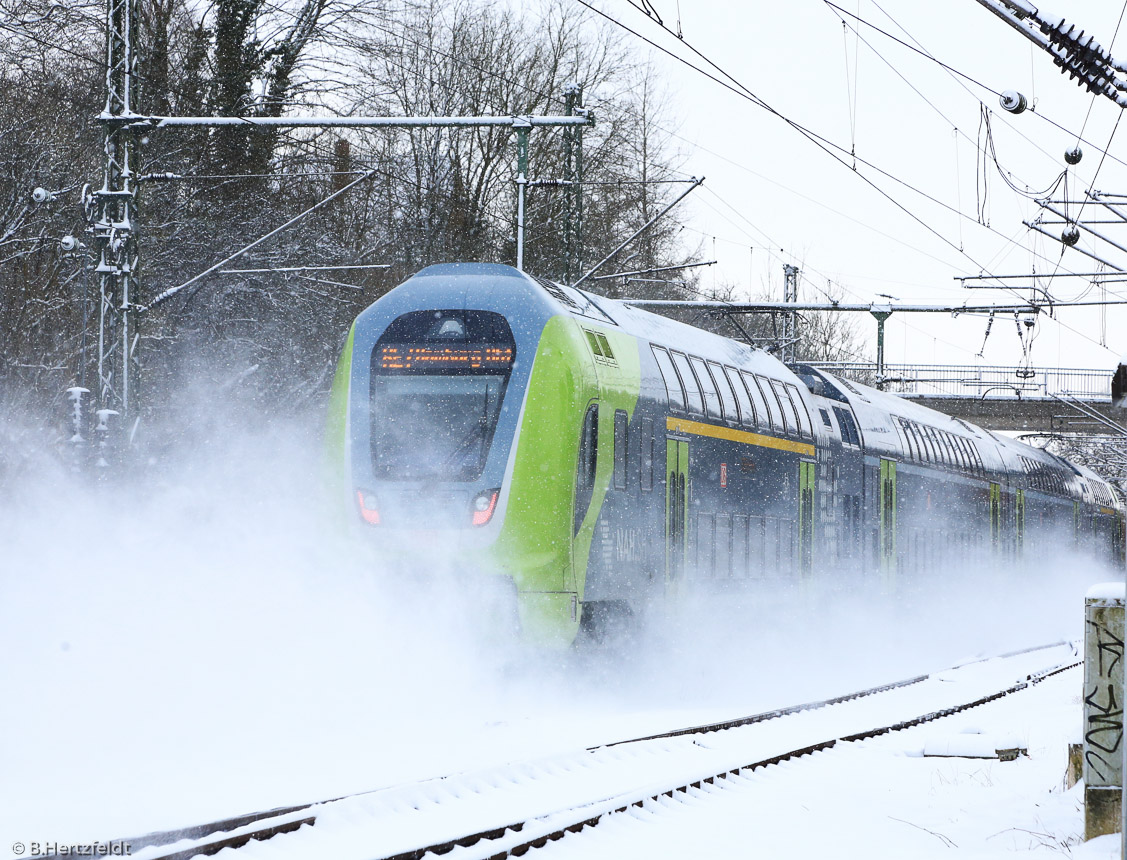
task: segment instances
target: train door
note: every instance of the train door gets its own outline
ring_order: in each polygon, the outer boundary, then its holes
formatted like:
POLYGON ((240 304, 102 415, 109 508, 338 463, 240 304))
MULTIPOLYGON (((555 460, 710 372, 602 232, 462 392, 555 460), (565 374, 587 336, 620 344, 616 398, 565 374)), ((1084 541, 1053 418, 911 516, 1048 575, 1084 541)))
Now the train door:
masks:
POLYGON ((1074 527, 1073 532, 1073 546, 1078 548, 1081 544, 1081 506, 1079 500, 1073 500, 1074 527))
POLYGON ((880 550, 880 565, 886 579, 894 576, 896 568, 897 536, 897 510, 896 461, 881 458, 880 463, 880 501, 879 514, 880 550))
POLYGON ((811 574, 814 536, 814 502, 816 477, 816 463, 803 461, 799 465, 799 514, 798 519, 799 561, 799 577, 805 578, 811 574))
POLYGON ((1024 489, 1018 488, 1015 494, 1015 547, 1018 557, 1022 554, 1024 549, 1025 529, 1025 493, 1024 489))
POLYGON ((1124 517, 1120 516, 1117 523, 1117 541, 1115 545, 1115 560, 1122 568, 1127 562, 1127 521, 1124 517))
POLYGON ((989 486, 989 509, 991 544, 995 551, 999 550, 1002 536, 1002 500, 1001 489, 998 483, 991 482, 989 486))
POLYGON ((687 441, 667 438, 666 529, 666 589, 676 588, 683 579, 687 550, 687 534, 689 446, 687 441))

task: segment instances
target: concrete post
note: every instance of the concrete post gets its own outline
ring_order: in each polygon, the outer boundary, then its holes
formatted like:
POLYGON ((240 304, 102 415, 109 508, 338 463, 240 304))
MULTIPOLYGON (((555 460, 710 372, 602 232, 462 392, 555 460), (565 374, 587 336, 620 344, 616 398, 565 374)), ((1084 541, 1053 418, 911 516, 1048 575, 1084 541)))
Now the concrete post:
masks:
POLYGON ((1085 782, 1085 839, 1120 832, 1122 824, 1122 793, 1124 766, 1123 744, 1124 642, 1124 612, 1125 592, 1124 583, 1107 583, 1092 587, 1086 596, 1085 609, 1083 778, 1085 782))

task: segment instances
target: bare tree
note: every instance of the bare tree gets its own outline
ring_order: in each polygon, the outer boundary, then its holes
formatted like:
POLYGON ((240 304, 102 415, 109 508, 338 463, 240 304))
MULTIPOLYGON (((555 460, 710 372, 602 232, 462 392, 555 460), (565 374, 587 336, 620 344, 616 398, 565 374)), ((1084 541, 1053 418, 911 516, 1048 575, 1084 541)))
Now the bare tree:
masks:
MULTIPOLYGON (((536 14, 460 0, 442 3, 434 1, 408 11, 371 46, 358 111, 396 115, 509 115, 564 112, 566 87, 577 83, 597 117, 597 126, 584 132, 586 258, 593 261, 643 223, 662 190, 638 183, 671 173, 670 154, 653 125, 658 111, 649 69, 635 61, 614 33, 598 27, 568 3, 546 2, 536 14)), ((391 233, 397 269, 404 274, 426 263, 445 260, 512 260, 515 255, 515 136, 511 128, 483 128, 471 130, 432 129, 367 135, 353 145, 361 160, 387 166, 373 192, 391 233)), ((525 263, 530 271, 555 279, 563 276, 565 192, 557 183, 563 179, 562 134, 557 130, 538 130, 531 135, 525 263)), ((649 234, 646 257, 684 255, 667 224, 649 234)))
POLYGON ((67 5, 37 0, 16 3, 1 0, 0 15, 11 21, 0 44, 0 342, 0 410, 61 401, 64 389, 78 373, 83 310, 84 257, 66 258, 60 252, 59 239, 82 229, 79 195, 100 146, 100 135, 89 120, 100 108, 100 63, 91 55, 98 31, 97 7, 80 3, 67 5))
MULTIPOLYGON (((267 270, 299 266, 388 263, 391 270, 357 270, 337 275, 269 271, 218 273, 141 316, 142 387, 146 403, 170 401, 207 359, 207 380, 233 395, 311 406, 325 389, 339 344, 354 313, 410 273, 433 261, 514 260, 516 137, 510 127, 452 131, 211 131, 201 128, 153 131, 141 139, 137 227, 143 267, 134 274, 142 300, 187 279, 321 200, 365 171, 371 179, 241 260, 239 268, 267 270)), ((181 0, 152 0, 142 5, 136 109, 154 114, 278 116, 290 111, 414 115, 508 115, 564 112, 566 88, 578 83, 598 120, 585 134, 585 259, 599 259, 671 200, 679 164, 655 72, 611 32, 564 0, 548 0, 531 10, 468 0, 406 2, 355 0, 221 0, 202 8, 181 0)), ((22 391, 29 404, 61 406, 64 389, 82 378, 81 343, 93 335, 88 257, 60 255, 57 241, 63 234, 85 235, 78 192, 101 174, 101 131, 94 119, 103 105, 100 4, 59 4, 49 0, 0 0, 0 6, 23 27, 18 38, 0 45, 0 336, 5 338, 0 384, 6 396, 22 391), (29 194, 36 186, 62 191, 55 201, 35 205, 29 194)), ((538 275, 562 277, 566 196, 559 187, 547 184, 529 189, 526 267, 538 275)), ((610 265, 632 261, 640 268, 689 260, 673 217, 660 223, 610 265)), ((564 178, 560 130, 538 130, 530 136, 532 180, 564 178)), ((642 285, 649 294, 665 294, 672 286, 642 285)))

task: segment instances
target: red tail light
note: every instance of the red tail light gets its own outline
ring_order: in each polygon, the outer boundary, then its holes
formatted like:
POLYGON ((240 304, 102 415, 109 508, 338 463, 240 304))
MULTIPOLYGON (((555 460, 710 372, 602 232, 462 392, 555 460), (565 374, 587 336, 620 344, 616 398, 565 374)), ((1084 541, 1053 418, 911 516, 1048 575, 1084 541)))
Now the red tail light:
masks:
POLYGON ((499 494, 499 489, 484 491, 474 498, 472 506, 472 523, 475 527, 487 524, 490 520, 494 512, 499 494))
POLYGON ((361 517, 368 523, 372 525, 380 525, 380 516, 376 499, 374 494, 363 490, 357 489, 356 493, 361 517))

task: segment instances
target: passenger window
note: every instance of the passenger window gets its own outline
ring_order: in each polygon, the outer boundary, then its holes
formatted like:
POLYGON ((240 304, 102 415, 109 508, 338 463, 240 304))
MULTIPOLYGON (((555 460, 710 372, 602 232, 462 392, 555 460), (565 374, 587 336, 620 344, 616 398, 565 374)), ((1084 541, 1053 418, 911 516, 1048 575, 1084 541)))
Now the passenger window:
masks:
POLYGON ((601 333, 596 333, 596 337, 599 345, 601 354, 607 359, 611 361, 615 360, 613 352, 606 337, 601 333))
POLYGON ((685 395, 669 354, 664 348, 654 345, 652 349, 666 387, 670 407, 677 411, 685 411, 686 407, 685 395))
POLYGON ((975 468, 980 473, 985 473, 984 465, 976 444, 971 440, 967 440, 970 447, 975 468))
POLYGON ((771 387, 779 404, 780 410, 783 417, 786 432, 797 435, 798 431, 798 422, 795 408, 783 383, 775 380, 771 380, 771 387))
POLYGON ((622 410, 616 410, 615 414, 614 429, 614 487, 619 490, 625 490, 627 485, 628 420, 628 414, 622 410))
POLYGON ((600 357, 603 357, 599 342, 595 333, 585 329, 585 331, 590 348, 593 354, 600 357))
POLYGON ((852 445, 860 446, 860 438, 856 423, 851 413, 844 408, 835 406, 833 409, 841 429, 843 440, 852 445))
POLYGON ((673 351, 671 355, 685 389, 688 412, 700 415, 704 414, 703 396, 685 355, 673 351))
POLYGON ((936 428, 929 428, 929 432, 936 450, 939 464, 947 464, 949 459, 942 436, 942 432, 936 428))
POLYGON ((934 451, 935 456, 935 460, 938 464, 942 464, 946 462, 945 454, 941 443, 939 431, 935 427, 927 426, 926 431, 934 451))
POLYGON ((716 420, 722 420, 724 416, 721 408, 719 392, 717 391, 716 384, 707 369, 704 360, 696 357, 691 357, 690 360, 704 395, 705 409, 707 417, 716 420))
POLYGON ((915 450, 915 457, 918 463, 927 463, 927 452, 921 434, 917 432, 917 428, 912 421, 904 421, 905 430, 909 435, 913 446, 915 450))
POLYGON ((806 438, 813 438, 812 423, 808 411, 799 391, 795 385, 787 382, 786 387, 791 396, 792 403, 794 407, 798 421, 799 433, 806 438))
POLYGON ((939 462, 937 456, 930 433, 930 428, 924 425, 917 424, 916 427, 922 446, 925 452, 925 457, 928 462, 933 464, 939 462))
POLYGON ((724 367, 726 376, 737 400, 743 426, 754 427, 756 423, 755 413, 746 389, 740 379, 738 371, 730 367, 724 367))
POLYGON ((597 465, 598 435, 598 404, 592 404, 587 410, 582 426, 577 469, 575 504, 573 529, 576 534, 588 510, 594 490, 597 465))
POLYGON ((950 434, 945 431, 939 431, 939 435, 945 451, 945 459, 947 464, 953 466, 957 465, 957 461, 950 434))
POLYGON ((968 469, 972 468, 969 450, 966 440, 962 437, 956 436, 955 439, 957 445, 960 451, 960 462, 964 469, 968 469))
POLYGON ((914 422, 905 422, 906 429, 910 433, 916 448, 917 461, 925 463, 929 461, 928 454, 921 434, 917 432, 917 428, 914 422))
POLYGON ((930 427, 923 425, 917 425, 918 431, 928 456, 929 462, 937 464, 939 461, 938 454, 930 427))
POLYGON ((932 453, 932 462, 938 464, 943 462, 941 450, 936 437, 935 429, 925 424, 922 428, 932 453))
POLYGON ((758 422, 761 428, 771 430, 779 426, 777 406, 773 409, 767 401, 765 389, 759 385, 759 379, 751 373, 741 372, 744 383, 755 407, 758 422))
POLYGON ((725 419, 730 422, 738 424, 740 420, 740 414, 736 399, 722 367, 714 362, 708 362, 708 367, 719 391, 721 403, 725 419))
POLYGON ((922 459, 919 452, 914 436, 909 425, 904 419, 898 418, 896 422, 895 426, 904 442, 906 452, 909 459, 914 460, 918 460, 922 459))

